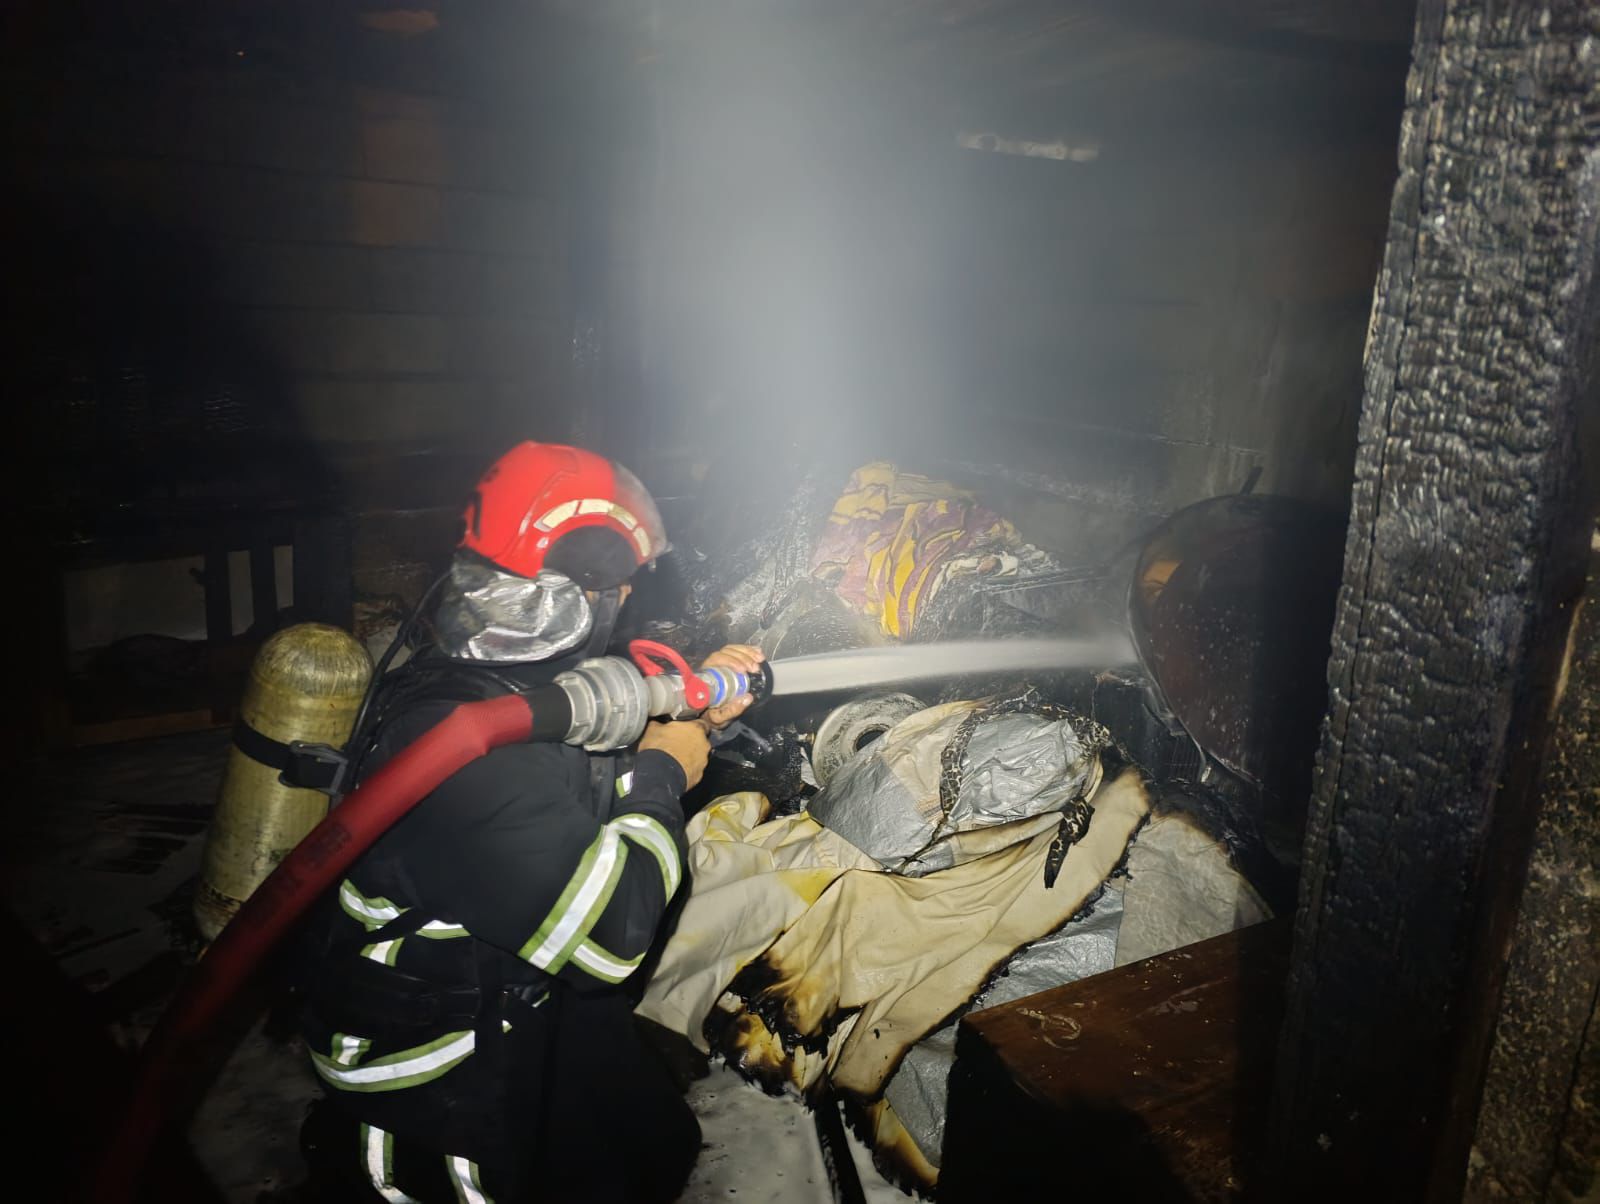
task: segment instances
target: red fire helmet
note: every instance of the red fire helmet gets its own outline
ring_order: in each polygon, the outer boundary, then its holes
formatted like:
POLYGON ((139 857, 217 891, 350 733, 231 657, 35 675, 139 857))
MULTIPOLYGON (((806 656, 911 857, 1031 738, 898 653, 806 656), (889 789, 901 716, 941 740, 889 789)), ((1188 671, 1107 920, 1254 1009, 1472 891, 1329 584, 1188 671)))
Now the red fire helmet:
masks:
POLYGON ((461 545, 508 572, 531 578, 545 567, 562 573, 587 589, 607 589, 621 585, 637 570, 669 549, 657 506, 633 473, 599 455, 575 447, 526 441, 512 448, 489 468, 479 482, 465 514, 465 531, 461 545))

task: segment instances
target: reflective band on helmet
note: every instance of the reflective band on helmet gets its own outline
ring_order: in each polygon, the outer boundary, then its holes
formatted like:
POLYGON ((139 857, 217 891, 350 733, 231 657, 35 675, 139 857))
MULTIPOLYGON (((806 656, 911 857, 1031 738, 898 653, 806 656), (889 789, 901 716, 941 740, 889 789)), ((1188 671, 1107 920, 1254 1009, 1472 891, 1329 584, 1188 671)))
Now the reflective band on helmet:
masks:
POLYGON ((584 516, 598 514, 605 514, 617 520, 626 530, 633 531, 638 525, 638 521, 632 513, 619 503, 603 499, 591 498, 582 500, 578 503, 577 516, 584 516))
POLYGON ((541 926, 520 951, 520 956, 539 968, 555 974, 571 955, 572 948, 585 937, 612 894, 625 864, 626 852, 614 827, 607 824, 585 852, 572 878, 541 926))
POLYGON ((604 515, 613 519, 631 535, 643 559, 648 560, 654 553, 649 531, 630 510, 614 500, 599 498, 585 498, 566 501, 548 510, 535 521, 534 525, 539 531, 549 532, 576 517, 604 515))
POLYGON ((631 533, 640 527, 640 523, 636 516, 620 503, 604 498, 585 498, 566 501, 552 508, 535 521, 535 528, 547 532, 576 517, 598 515, 605 515, 614 519, 631 533))
POLYGON ((389 1204, 419 1204, 413 1198, 393 1186, 392 1167, 393 1135, 363 1122, 360 1127, 360 1136, 365 1169, 374 1188, 389 1204))
POLYGON ((572 963, 596 978, 612 984, 620 983, 630 976, 643 960, 643 953, 630 960, 619 959, 590 940, 585 940, 576 947, 571 958, 572 963))
POLYGON ((668 900, 673 896, 681 880, 681 864, 677 846, 668 832, 659 822, 643 814, 631 814, 613 821, 613 825, 632 841, 651 852, 659 864, 663 879, 665 895, 668 900))
POLYGON ((575 516, 578 504, 577 500, 570 500, 551 509, 535 521, 535 526, 540 530, 548 532, 561 523, 569 520, 575 516))
POLYGON ((314 1067, 319 1075, 333 1086, 346 1090, 364 1092, 397 1090, 436 1079, 471 1055, 475 1047, 474 1032, 467 1030, 446 1034, 424 1045, 385 1056, 355 1068, 342 1067, 325 1055, 312 1051, 314 1067))
POLYGON ((447 1170, 459 1204, 493 1204, 492 1200, 482 1189, 477 1164, 465 1158, 457 1156, 451 1156, 446 1158, 447 1170))

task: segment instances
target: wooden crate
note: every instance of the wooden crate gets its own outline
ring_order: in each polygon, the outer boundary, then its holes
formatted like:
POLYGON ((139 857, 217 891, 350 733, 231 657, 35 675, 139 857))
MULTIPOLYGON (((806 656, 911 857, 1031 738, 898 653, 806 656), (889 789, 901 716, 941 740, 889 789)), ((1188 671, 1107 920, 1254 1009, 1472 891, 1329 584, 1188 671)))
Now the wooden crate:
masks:
POLYGON ((1290 942, 1287 919, 1255 926, 968 1016, 959 1029, 939 1190, 940 1201, 1046 1199, 1109 1189, 1119 1199, 1151 1202, 1236 1200, 1245 1194, 1256 1174, 1265 1129, 1290 942))

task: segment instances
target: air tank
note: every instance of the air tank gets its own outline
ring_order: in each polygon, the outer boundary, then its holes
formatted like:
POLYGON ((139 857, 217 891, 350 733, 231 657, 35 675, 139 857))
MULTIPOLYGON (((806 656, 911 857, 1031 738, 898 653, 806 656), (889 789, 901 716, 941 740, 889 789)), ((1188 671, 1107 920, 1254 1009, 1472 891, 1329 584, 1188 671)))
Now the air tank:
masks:
POLYGON ((207 841, 194 910, 199 932, 209 943, 280 861, 327 814, 330 798, 319 790, 287 786, 279 780, 282 764, 268 764, 275 747, 298 741, 342 747, 347 741, 373 668, 367 650, 349 633, 328 625, 307 623, 283 629, 265 642, 252 664, 207 841))

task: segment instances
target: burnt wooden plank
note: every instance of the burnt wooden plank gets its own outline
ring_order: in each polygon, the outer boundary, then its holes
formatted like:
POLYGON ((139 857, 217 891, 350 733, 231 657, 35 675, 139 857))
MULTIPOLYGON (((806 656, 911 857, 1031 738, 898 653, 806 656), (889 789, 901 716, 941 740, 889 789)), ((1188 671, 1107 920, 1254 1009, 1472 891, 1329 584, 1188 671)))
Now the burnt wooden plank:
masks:
POLYGON ((1118 1198, 1144 1202, 1231 1200, 1243 1193, 1261 1153, 1290 932, 1281 919, 1235 932, 966 1017, 959 1031, 939 1189, 941 1201, 1052 1198, 1070 1188, 1073 1195, 1109 1190, 1118 1198))
POLYGON ((1592 506, 1578 448, 1584 401, 1594 398, 1595 368, 1600 70, 1595 6, 1577 1, 1424 0, 1420 8, 1389 234, 1365 358, 1365 389, 1346 563, 1329 672, 1332 697, 1311 813, 1274 1113, 1279 1177, 1272 1198, 1459 1200, 1516 900, 1523 882, 1536 803, 1532 790, 1583 568, 1592 506))
POLYGON ((1600 997, 1596 998, 1576 1067, 1554 1168, 1554 1178, 1548 1198, 1554 1204, 1579 1204, 1593 1200, 1600 1181, 1600 997))
MULTIPOLYGON (((1600 545, 1592 554, 1588 590, 1567 663, 1567 684, 1556 711, 1554 728, 1539 787, 1542 804, 1485 1086, 1466 1199, 1469 1204, 1508 1199, 1544 1199, 1556 1175, 1562 1141, 1579 1109, 1573 1098, 1573 1083, 1600 990, 1600 894, 1595 888, 1596 867, 1600 867, 1600 545)), ((1600 1185, 1600 1148, 1591 1152, 1588 1180, 1573 1191, 1574 1199, 1600 1185)))

